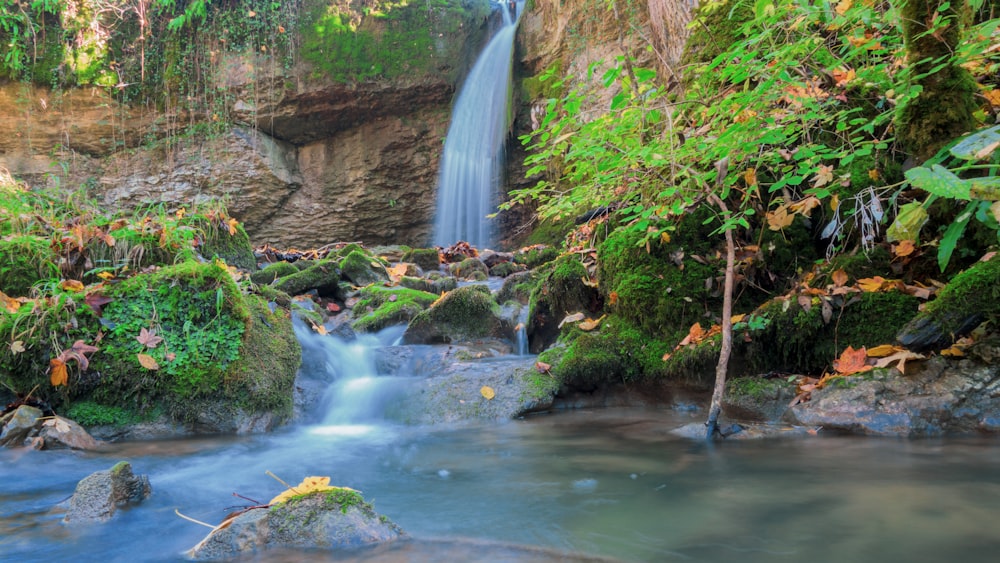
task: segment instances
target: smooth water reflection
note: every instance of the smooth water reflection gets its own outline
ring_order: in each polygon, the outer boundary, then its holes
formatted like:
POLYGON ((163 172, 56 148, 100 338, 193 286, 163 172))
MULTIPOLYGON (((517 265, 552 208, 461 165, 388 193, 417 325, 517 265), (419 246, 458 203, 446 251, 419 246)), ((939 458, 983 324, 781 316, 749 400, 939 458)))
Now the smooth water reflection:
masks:
MULTIPOLYGON (((473 538, 608 556, 627 561, 993 561, 1000 547, 1000 444, 990 440, 915 441, 826 437, 759 443, 730 442, 712 448, 675 439, 667 431, 701 416, 671 411, 576 411, 498 425, 433 429, 376 425, 326 425, 260 437, 118 444, 108 453, 0 451, 0 559, 14 561, 169 561, 201 539, 206 530, 174 516, 174 508, 202 521, 219 522, 229 509, 245 504, 234 492, 265 502, 284 488, 265 474, 268 469, 291 483, 309 475, 330 475, 334 483, 359 489, 415 538, 473 538), (110 524, 68 529, 51 508, 71 494, 78 479, 122 459, 129 459, 137 472, 149 474, 155 493, 144 505, 119 514, 110 524)), ((551 556, 508 546, 419 541, 411 545, 342 555, 343 559, 362 561, 555 561, 551 556)), ((296 561, 294 553, 257 559, 296 561)))

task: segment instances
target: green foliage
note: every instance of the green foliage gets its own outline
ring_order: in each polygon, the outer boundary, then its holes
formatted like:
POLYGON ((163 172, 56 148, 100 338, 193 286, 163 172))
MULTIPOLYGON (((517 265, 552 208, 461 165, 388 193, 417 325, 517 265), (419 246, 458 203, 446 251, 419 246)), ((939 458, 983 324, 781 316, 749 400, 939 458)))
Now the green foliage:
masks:
POLYGON ((116 406, 107 406, 90 401, 74 402, 65 415, 85 427, 102 426, 125 426, 139 421, 140 417, 132 411, 116 406))

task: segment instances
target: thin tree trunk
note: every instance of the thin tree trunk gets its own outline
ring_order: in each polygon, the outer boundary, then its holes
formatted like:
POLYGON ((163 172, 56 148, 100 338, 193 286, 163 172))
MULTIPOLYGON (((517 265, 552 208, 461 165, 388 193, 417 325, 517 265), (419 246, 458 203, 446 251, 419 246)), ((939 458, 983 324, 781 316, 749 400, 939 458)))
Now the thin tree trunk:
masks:
MULTIPOLYGON (((732 229, 725 229, 726 243, 726 263, 723 302, 721 351, 716 370, 716 377, 708 419, 706 423, 707 429, 706 439, 712 440, 716 435, 721 435, 718 424, 718 420, 721 410, 721 403, 725 388, 728 366, 732 348, 732 305, 734 289, 735 265, 735 244, 732 229)), ((708 198, 721 208, 725 217, 729 217, 729 210, 725 203, 716 194, 711 194, 708 198)))

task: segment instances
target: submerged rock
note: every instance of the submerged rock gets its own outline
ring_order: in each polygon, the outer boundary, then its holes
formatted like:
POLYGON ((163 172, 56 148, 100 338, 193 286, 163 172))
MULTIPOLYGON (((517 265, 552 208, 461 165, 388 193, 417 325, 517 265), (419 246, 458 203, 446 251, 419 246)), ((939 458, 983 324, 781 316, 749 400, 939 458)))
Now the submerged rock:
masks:
POLYGON ((102 522, 111 518, 121 507, 140 503, 151 495, 151 486, 147 475, 134 475, 130 462, 121 461, 110 469, 93 473, 79 482, 73 495, 69 501, 69 508, 64 518, 65 523, 86 522, 102 522))
POLYGON ((379 516, 357 491, 346 489, 335 489, 303 495, 270 507, 249 510, 230 520, 228 524, 216 529, 186 554, 192 558, 202 560, 225 559, 274 548, 336 549, 351 548, 391 541, 404 536, 403 530, 384 516, 379 516))

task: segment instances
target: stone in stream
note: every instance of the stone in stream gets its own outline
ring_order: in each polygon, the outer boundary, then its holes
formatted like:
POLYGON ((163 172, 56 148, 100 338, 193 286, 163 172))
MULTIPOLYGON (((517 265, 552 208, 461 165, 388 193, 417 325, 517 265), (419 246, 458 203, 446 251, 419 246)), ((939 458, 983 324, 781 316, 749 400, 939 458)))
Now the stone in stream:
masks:
POLYGON ((41 409, 26 405, 22 405, 13 412, 10 418, 3 427, 2 433, 0 433, 0 446, 15 447, 22 446, 27 439, 36 431, 36 426, 42 415, 41 409))
POLYGON ((130 463, 122 461, 110 469, 96 472, 86 477, 78 483, 75 491, 69 502, 69 508, 63 520, 66 523, 91 522, 100 522, 107 521, 122 507, 140 503, 151 494, 151 486, 147 475, 134 475, 130 463))
POLYGON ((56 415, 45 417, 40 409, 27 405, 22 405, 10 415, 0 434, 0 446, 17 447, 29 444, 36 449, 52 449, 69 448, 83 450, 95 450, 101 445, 81 426, 72 420, 56 415))
POLYGON ((365 502, 359 493, 350 489, 335 488, 306 494, 268 507, 247 510, 218 527, 186 554, 191 558, 201 560, 229 559, 237 556, 275 548, 333 549, 353 548, 392 541, 404 536, 403 530, 384 516, 377 514, 369 503, 365 502))

